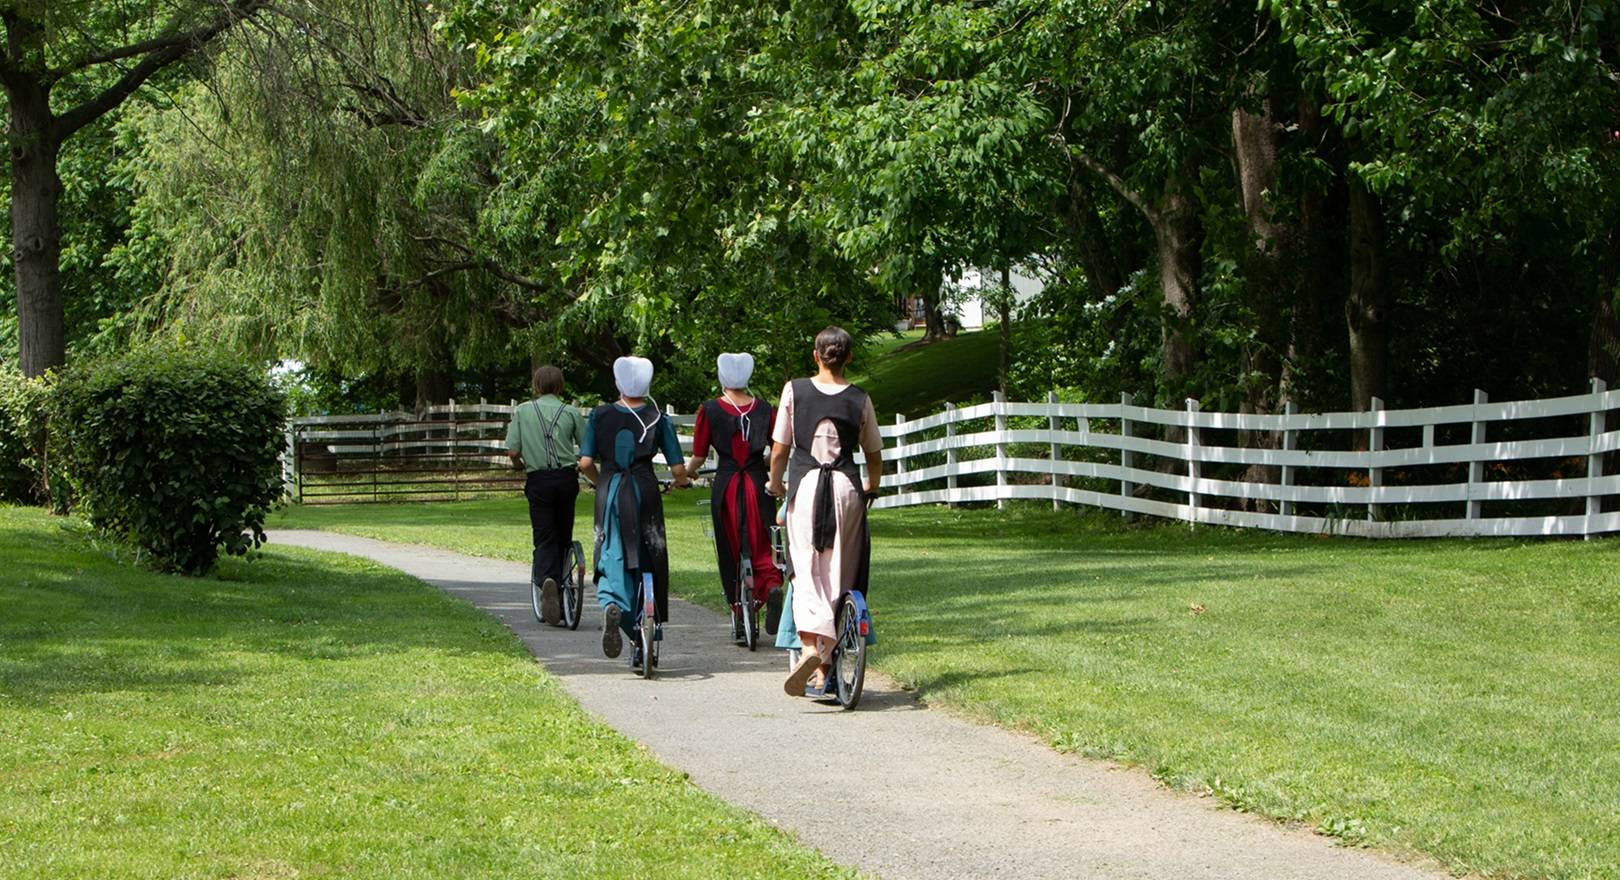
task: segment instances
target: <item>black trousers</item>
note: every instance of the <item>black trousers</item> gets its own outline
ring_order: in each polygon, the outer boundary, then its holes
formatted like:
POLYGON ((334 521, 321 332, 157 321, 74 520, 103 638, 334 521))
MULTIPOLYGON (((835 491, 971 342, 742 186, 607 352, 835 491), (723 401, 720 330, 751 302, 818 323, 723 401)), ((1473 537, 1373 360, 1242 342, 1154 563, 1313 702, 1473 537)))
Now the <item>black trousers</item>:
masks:
POLYGON ((564 557, 572 542, 576 500, 580 491, 576 468, 568 468, 528 471, 524 492, 528 502, 532 531, 533 547, 532 576, 537 584, 549 577, 562 582, 564 557))

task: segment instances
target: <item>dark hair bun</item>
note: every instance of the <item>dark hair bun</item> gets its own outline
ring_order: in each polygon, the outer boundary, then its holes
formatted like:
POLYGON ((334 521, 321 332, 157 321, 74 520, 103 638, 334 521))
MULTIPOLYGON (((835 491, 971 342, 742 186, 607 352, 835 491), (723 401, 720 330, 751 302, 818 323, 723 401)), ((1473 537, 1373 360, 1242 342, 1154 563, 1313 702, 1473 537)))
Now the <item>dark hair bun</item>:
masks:
POLYGON ((818 358, 827 366, 837 368, 844 366, 849 361, 853 340, 849 333, 840 327, 830 325, 816 336, 814 347, 818 358))

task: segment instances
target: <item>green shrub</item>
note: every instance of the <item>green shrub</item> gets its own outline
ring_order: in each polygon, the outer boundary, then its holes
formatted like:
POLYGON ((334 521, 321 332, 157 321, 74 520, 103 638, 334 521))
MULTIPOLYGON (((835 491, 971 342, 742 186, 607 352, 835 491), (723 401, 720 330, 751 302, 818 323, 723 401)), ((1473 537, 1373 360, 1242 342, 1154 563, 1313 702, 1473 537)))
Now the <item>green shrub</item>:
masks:
POLYGON ((45 380, 29 380, 12 367, 0 366, 0 501, 36 504, 46 501, 46 425, 51 387, 45 380))
POLYGON ((58 387, 53 441, 73 489, 73 505, 92 525, 147 551, 158 568, 199 575, 212 569, 221 547, 238 556, 264 542, 263 519, 281 491, 277 459, 283 440, 285 401, 260 368, 211 354, 143 352, 93 364, 65 374, 58 387))

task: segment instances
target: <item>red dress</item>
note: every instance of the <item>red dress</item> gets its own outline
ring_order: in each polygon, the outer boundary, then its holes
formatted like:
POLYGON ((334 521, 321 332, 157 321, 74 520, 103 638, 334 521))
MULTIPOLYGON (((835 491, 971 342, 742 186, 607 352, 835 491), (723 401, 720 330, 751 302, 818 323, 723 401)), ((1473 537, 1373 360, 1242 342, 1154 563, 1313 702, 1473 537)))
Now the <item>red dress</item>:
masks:
POLYGON ((694 427, 694 456, 713 448, 717 459, 717 472, 711 495, 718 565, 727 600, 736 605, 738 515, 740 502, 754 575, 754 596, 762 603, 771 589, 780 586, 782 578, 773 561, 769 533, 775 514, 775 500, 765 493, 767 452, 774 428, 775 410, 768 402, 756 398, 751 406, 739 407, 722 397, 699 406, 694 427))

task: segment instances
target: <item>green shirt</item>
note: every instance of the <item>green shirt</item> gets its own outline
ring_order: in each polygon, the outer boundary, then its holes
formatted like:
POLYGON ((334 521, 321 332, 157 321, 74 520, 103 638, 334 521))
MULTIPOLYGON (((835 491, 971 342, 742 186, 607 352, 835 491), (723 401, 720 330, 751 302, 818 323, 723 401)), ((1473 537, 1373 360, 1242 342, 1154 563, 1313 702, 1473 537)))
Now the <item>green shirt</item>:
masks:
POLYGON ((584 431, 584 419, 577 408, 567 404, 554 395, 547 394, 538 399, 525 402, 517 407, 509 424, 505 443, 507 450, 520 452, 527 471, 575 466, 579 455, 579 443, 584 431))

